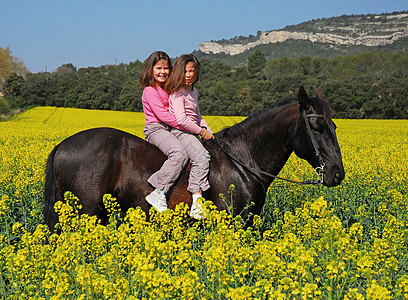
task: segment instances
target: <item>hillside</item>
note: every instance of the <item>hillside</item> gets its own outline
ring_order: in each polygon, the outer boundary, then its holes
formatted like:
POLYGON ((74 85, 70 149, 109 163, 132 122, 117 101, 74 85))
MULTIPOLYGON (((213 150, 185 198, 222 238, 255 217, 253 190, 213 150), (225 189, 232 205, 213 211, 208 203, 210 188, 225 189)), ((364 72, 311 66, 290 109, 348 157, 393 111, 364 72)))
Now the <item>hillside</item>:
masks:
POLYGON ((256 36, 251 35, 247 37, 240 36, 228 40, 210 41, 201 43, 199 50, 194 53, 201 59, 206 58, 210 60, 221 60, 233 66, 242 66, 246 64, 248 56, 258 49, 262 51, 268 60, 279 58, 284 56, 296 58, 307 55, 314 57, 322 56, 328 58, 345 55, 350 55, 363 52, 398 51, 408 51, 408 11, 374 15, 345 15, 337 17, 317 19, 286 27, 282 29, 262 32, 258 31, 256 36))

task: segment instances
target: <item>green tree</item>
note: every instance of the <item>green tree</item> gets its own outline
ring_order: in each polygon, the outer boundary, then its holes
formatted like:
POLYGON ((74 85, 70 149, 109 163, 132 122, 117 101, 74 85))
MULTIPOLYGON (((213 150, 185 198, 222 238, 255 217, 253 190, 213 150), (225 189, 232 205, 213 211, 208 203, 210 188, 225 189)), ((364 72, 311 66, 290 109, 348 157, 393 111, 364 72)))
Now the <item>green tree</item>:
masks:
POLYGON ((48 82, 50 74, 48 73, 38 73, 36 74, 28 74, 25 82, 21 88, 21 94, 24 100, 25 106, 40 106, 47 105, 47 98, 49 94, 49 89, 48 82))
POLYGON ((248 66, 247 64, 248 73, 249 77, 253 78, 260 74, 261 70, 265 67, 266 63, 266 59, 264 53, 257 49, 256 49, 252 55, 248 57, 248 66))
POLYGON ((57 68, 54 72, 55 74, 64 75, 73 73, 77 71, 77 68, 71 63, 66 63, 68 64, 64 64, 57 68))
POLYGON ((265 69, 264 70, 264 74, 267 79, 271 80, 273 77, 278 76, 293 74, 293 73, 300 72, 300 66, 298 63, 297 59, 285 57, 281 57, 283 58, 276 59, 269 61, 265 69))
POLYGON ((143 108, 141 99, 142 93, 141 87, 138 83, 133 80, 129 80, 124 83, 123 87, 121 90, 118 100, 114 101, 113 110, 129 111, 142 111, 143 108))
POLYGON ((21 89, 25 82, 25 79, 21 76, 20 76, 15 73, 14 73, 9 76, 5 82, 4 87, 4 91, 6 96, 10 95, 19 97, 20 95, 21 97, 21 89))

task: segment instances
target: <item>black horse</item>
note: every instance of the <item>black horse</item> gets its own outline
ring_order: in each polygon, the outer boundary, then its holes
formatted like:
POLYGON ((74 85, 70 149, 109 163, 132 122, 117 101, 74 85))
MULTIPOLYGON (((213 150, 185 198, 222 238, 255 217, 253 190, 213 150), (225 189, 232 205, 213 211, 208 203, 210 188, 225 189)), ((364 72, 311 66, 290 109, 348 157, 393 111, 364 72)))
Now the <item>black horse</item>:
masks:
MULTIPOLYGON (((209 180, 211 187, 203 196, 213 201, 219 210, 227 209, 226 205, 231 205, 227 196, 226 203, 218 197, 220 193, 226 194, 230 185, 235 184, 235 194, 233 206, 234 214, 241 212, 250 202, 254 202, 253 206, 243 214, 244 218, 249 212, 259 214, 264 204, 267 190, 274 178, 265 173, 278 174, 293 151, 301 158, 307 160, 311 166, 320 170, 323 184, 329 187, 339 185, 344 177, 344 171, 341 154, 335 131, 335 125, 331 119, 329 106, 323 101, 320 91, 316 91, 314 97, 308 97, 302 86, 298 93, 298 98, 279 101, 271 106, 252 115, 242 122, 215 134, 216 139, 206 142, 205 146, 211 155, 211 162, 209 180), (240 165, 242 161, 246 166, 240 165)), ((150 175, 159 169, 166 158, 159 149, 140 138, 125 132, 111 128, 96 128, 80 132, 64 140, 54 148, 48 158, 46 172, 44 219, 52 230, 59 218, 54 210, 54 204, 61 199, 66 191, 70 191, 79 198, 82 206, 80 213, 96 215, 105 223, 107 214, 102 201, 103 195, 108 193, 116 197, 122 211, 139 206, 147 213, 151 207, 144 199, 153 189, 147 181, 150 175)), ((170 192, 167 196, 169 207, 174 209, 178 203, 183 202, 191 205, 191 194, 186 190, 189 172, 189 165, 184 170, 170 192)))

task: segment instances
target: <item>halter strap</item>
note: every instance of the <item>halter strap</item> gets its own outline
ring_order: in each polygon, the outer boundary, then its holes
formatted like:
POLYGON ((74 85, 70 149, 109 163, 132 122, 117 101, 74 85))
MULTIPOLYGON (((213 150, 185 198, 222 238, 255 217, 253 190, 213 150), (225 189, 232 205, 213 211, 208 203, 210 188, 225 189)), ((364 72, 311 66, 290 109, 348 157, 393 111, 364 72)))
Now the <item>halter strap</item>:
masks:
POLYGON ((312 143, 316 156, 320 157, 319 147, 315 139, 311 129, 310 126, 308 119, 310 117, 319 117, 324 115, 316 114, 306 114, 305 111, 302 111, 302 115, 305 121, 307 131, 312 143))
POLYGON ((307 132, 312 143, 314 150, 316 157, 317 155, 318 163, 321 165, 315 168, 316 175, 317 174, 320 178, 321 184, 323 181, 323 172, 325 164, 323 161, 321 154, 319 150, 319 146, 318 145, 311 129, 310 126, 308 118, 313 117, 325 118, 323 114, 306 114, 304 110, 302 112, 302 117, 304 118, 306 126, 307 132))
MULTIPOLYGON (((322 114, 304 114, 304 117, 308 117, 306 118, 311 117, 317 117, 324 118, 324 115, 322 114)), ((304 112, 303 110, 303 112, 302 115, 304 112)))

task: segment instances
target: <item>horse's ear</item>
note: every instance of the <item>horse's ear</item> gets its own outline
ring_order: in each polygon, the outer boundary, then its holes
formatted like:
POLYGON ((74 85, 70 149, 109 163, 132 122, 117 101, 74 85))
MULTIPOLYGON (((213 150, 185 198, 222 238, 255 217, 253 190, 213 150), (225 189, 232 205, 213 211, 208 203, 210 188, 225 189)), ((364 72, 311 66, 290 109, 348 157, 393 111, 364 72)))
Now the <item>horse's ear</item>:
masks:
POLYGON ((310 103, 308 96, 303 86, 302 85, 299 89, 298 94, 298 101, 301 107, 306 110, 309 107, 310 103))
POLYGON ((315 92, 314 93, 313 97, 314 97, 320 100, 323 100, 323 98, 320 88, 317 88, 315 92))

